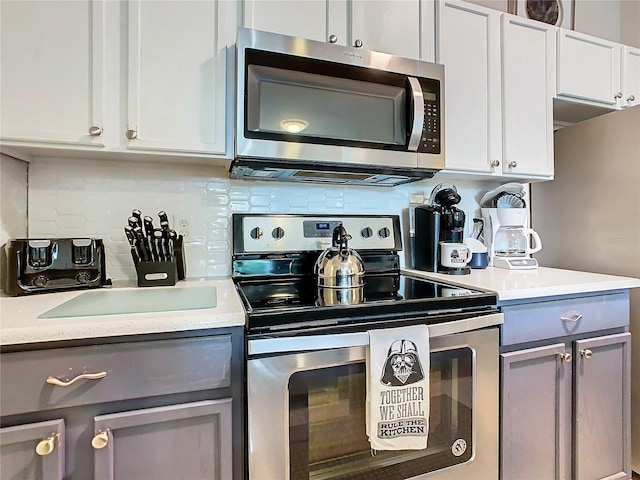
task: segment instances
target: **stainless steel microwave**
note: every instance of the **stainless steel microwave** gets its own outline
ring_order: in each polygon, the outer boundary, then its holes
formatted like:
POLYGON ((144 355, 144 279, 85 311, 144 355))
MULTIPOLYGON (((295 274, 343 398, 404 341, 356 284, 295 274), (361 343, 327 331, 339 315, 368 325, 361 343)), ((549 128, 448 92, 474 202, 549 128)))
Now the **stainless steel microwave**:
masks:
POLYGON ((259 180, 297 181, 391 186, 431 177, 444 166, 444 67, 437 64, 371 51, 248 29, 239 28, 236 49, 236 123, 235 156, 230 165, 230 177, 259 180))

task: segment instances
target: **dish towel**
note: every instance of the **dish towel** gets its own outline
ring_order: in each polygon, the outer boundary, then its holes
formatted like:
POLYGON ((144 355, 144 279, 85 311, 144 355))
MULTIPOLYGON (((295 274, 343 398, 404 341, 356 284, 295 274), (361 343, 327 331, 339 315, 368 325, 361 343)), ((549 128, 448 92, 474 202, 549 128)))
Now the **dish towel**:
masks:
POLYGON ((372 450, 417 450, 426 448, 429 428, 429 380, 430 358, 429 333, 426 324, 388 329, 369 330, 369 345, 366 362, 367 369, 366 430, 372 450))

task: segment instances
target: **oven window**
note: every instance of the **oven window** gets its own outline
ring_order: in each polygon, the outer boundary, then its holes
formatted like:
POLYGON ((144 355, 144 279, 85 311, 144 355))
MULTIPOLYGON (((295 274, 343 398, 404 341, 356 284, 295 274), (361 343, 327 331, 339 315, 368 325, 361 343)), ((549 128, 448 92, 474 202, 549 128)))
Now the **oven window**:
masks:
POLYGON ((468 461, 472 457, 473 352, 469 347, 431 353, 430 384, 430 409, 428 445, 426 450, 389 452, 380 450, 373 456, 365 431, 365 385, 365 363, 359 363, 314 370, 297 372, 289 378, 289 441, 291 480, 314 479, 366 480, 379 479, 391 480, 408 478, 468 461))

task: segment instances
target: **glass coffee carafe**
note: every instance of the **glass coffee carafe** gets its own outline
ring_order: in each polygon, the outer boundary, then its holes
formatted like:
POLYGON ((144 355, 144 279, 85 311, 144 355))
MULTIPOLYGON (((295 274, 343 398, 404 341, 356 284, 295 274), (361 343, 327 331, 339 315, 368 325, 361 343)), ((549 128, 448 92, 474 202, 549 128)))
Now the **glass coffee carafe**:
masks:
POLYGON ((494 242, 494 255, 502 257, 526 257, 542 249, 542 243, 538 233, 532 229, 521 226, 513 225, 503 225, 496 231, 494 242), (533 247, 531 240, 533 237, 533 247))

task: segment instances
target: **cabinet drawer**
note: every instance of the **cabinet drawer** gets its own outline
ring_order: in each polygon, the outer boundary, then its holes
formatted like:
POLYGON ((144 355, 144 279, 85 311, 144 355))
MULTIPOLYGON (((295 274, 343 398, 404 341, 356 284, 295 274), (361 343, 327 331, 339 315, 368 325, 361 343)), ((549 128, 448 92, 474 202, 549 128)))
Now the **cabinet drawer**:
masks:
POLYGON ((218 388, 230 386, 231 335, 219 335, 206 337, 112 344, 54 349, 3 354, 0 358, 0 406, 2 416, 34 411, 96 403, 218 388), (66 387, 47 383, 49 376, 67 382, 82 374, 99 374, 99 379, 81 378, 66 387))
POLYGON ((629 297, 627 293, 619 294, 601 295, 564 300, 530 303, 503 307, 504 315, 504 323, 501 330, 502 340, 502 345, 508 345, 566 336, 619 327, 629 326, 629 297))

